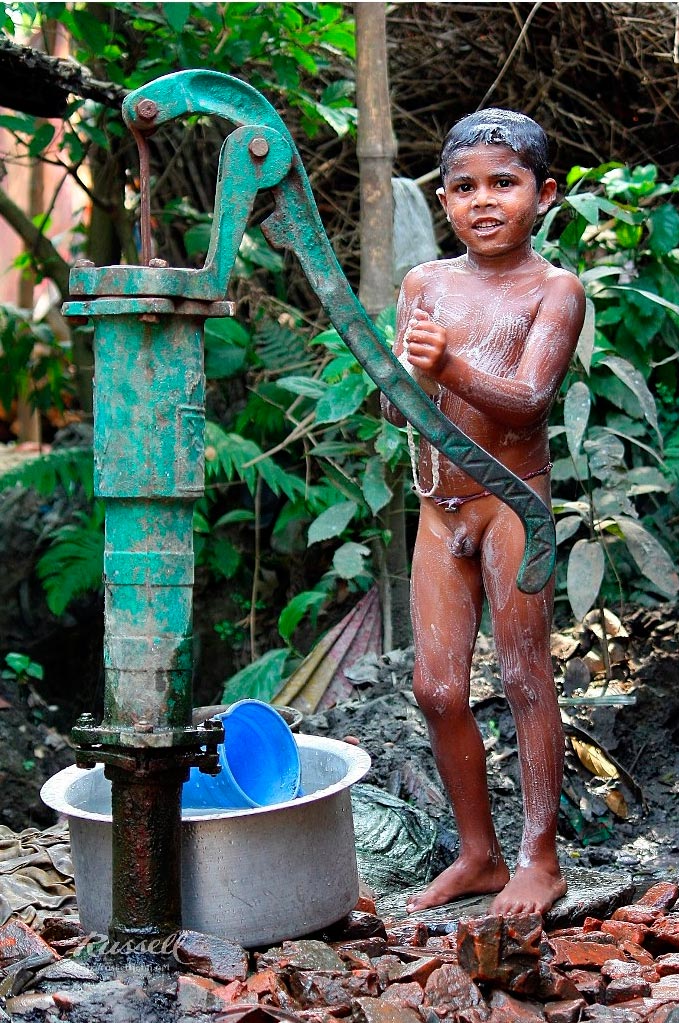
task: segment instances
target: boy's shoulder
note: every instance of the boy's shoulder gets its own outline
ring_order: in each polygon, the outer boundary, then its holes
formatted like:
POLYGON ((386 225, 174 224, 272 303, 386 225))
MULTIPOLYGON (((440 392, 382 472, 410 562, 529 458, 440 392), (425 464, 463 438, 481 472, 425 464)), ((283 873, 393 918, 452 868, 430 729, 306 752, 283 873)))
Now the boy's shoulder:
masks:
POLYGON ((453 258, 433 260, 419 264, 408 271, 403 280, 402 286, 407 292, 420 288, 430 282, 434 278, 453 273, 460 273, 464 272, 465 261, 463 256, 453 258))

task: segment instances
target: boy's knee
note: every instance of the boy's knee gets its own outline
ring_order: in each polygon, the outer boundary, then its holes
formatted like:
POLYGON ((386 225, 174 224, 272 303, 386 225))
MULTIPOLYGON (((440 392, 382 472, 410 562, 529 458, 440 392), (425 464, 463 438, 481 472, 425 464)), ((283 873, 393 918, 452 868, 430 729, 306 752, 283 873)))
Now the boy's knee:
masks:
POLYGON ((434 720, 458 713, 461 708, 468 706, 465 686, 461 684, 461 680, 430 677, 425 671, 416 669, 413 678, 413 693, 420 709, 427 720, 434 720))

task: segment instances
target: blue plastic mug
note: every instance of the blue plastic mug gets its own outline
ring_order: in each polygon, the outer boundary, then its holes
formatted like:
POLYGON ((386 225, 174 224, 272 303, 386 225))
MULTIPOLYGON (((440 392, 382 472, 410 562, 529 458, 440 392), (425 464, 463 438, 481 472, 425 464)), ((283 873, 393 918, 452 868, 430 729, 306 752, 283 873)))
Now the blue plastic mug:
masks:
POLYGON ((201 773, 197 768, 191 768, 189 780, 183 785, 182 810, 211 810, 261 807, 293 799, 299 794, 301 775, 299 752, 291 730, 280 714, 269 704, 255 700, 244 700, 234 704, 217 717, 222 722, 225 732, 224 743, 218 746, 220 773, 214 776, 201 773))

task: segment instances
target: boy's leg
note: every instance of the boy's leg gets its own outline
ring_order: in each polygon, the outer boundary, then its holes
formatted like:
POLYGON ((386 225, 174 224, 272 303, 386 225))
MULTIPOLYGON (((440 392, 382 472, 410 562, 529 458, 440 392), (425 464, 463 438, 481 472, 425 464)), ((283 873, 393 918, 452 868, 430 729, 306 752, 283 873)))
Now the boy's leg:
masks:
MULTIPOLYGON (((491 610, 494 636, 505 690, 516 724, 521 774, 524 816, 524 829, 516 870, 504 891, 494 900, 493 911, 499 914, 545 912, 567 889, 560 869, 556 852, 557 820, 562 780, 564 751, 563 732, 554 683, 550 646, 553 597, 553 581, 540 594, 524 594, 516 587, 516 578, 526 542, 518 517, 503 504, 485 535, 483 547, 483 575, 491 610)), ((536 490, 548 501, 550 491, 543 481, 536 482, 536 490)))
POLYGON ((407 908, 409 912, 443 904, 467 894, 501 891, 509 876, 492 823, 487 786, 485 751, 477 725, 469 706, 469 682, 471 659, 480 621, 482 602, 482 583, 479 556, 453 556, 454 541, 436 513, 423 504, 412 566, 411 597, 415 650, 414 693, 427 721, 436 763, 453 808, 459 832, 460 848, 458 859, 427 887, 422 894, 411 899, 407 908))

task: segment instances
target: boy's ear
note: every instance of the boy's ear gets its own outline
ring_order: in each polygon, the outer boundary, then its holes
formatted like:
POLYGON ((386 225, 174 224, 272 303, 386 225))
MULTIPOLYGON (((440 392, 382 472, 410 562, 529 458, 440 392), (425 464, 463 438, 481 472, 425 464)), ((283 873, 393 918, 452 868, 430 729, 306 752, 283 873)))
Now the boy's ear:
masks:
POLYGON ((557 184, 554 178, 547 178, 541 187, 538 199, 538 213, 542 214, 547 212, 555 202, 557 191, 557 184))
POLYGON ((448 213, 447 206, 447 201, 445 193, 445 189, 443 187, 439 187, 436 191, 436 194, 446 214, 448 213))

